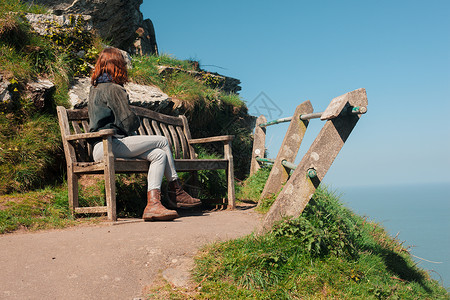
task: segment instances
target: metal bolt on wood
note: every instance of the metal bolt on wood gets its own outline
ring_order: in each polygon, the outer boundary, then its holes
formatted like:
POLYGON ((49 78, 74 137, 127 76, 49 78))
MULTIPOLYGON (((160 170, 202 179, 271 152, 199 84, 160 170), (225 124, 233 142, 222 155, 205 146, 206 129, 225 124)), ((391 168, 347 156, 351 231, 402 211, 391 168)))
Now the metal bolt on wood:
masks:
POLYGON ((317 171, 313 168, 311 168, 306 171, 308 172, 306 172, 308 177, 311 178, 317 177, 317 171))
POLYGON ((281 164, 285 167, 291 169, 291 170, 295 170, 297 167, 298 166, 294 164, 289 162, 286 160, 282 160, 281 164))

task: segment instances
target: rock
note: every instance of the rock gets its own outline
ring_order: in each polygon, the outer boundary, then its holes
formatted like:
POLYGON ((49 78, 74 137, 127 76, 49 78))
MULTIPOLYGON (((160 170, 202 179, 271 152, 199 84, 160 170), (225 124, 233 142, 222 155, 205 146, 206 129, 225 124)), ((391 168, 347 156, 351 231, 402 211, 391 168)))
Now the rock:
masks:
POLYGON ((26 85, 27 97, 33 101, 34 105, 37 109, 41 110, 48 107, 52 105, 53 101, 52 100, 55 89, 55 85, 50 81, 46 79, 38 79, 37 81, 31 82, 26 85))
POLYGON ((88 15, 92 17, 93 26, 102 38, 111 42, 112 46, 125 50, 131 53, 142 54, 157 54, 158 52, 153 24, 149 19, 144 20, 139 8, 143 0, 51 0, 25 0, 28 2, 43 5, 52 9, 54 14, 63 15, 75 14, 88 15))
POLYGON ((6 80, 3 80, 3 76, 0 75, 0 103, 3 103, 7 104, 11 102, 12 98, 12 96, 9 90, 10 82, 6 80))
MULTIPOLYGON (((53 94, 55 90, 55 85, 50 81, 46 79, 37 79, 36 81, 30 82, 26 84, 25 89, 25 94, 22 94, 23 97, 32 101, 36 109, 41 110, 45 108, 51 108, 53 102, 52 100, 53 94)), ((6 107, 12 108, 16 102, 20 99, 20 93, 18 89, 18 83, 13 80, 9 81, 2 78, 4 77, 0 75, 0 103, 6 104, 6 107)))
POLYGON ((130 103, 133 105, 149 108, 157 111, 156 105, 161 108, 168 106, 171 99, 168 95, 162 92, 158 87, 154 86, 150 86, 133 83, 126 83, 125 87, 128 93, 130 99, 130 103))
POLYGON ((69 100, 73 108, 81 108, 87 106, 87 103, 89 94, 89 90, 91 85, 89 77, 85 77, 81 78, 78 78, 74 80, 73 84, 69 90, 68 95, 69 93, 69 100))
POLYGON ((46 35, 50 34, 53 28, 57 25, 63 28, 68 28, 73 27, 78 18, 83 18, 86 22, 84 30, 89 31, 93 30, 92 20, 91 16, 85 15, 62 15, 58 16, 50 14, 36 14, 28 13, 24 15, 35 32, 41 35, 46 35))
MULTIPOLYGON (((157 111, 160 111, 168 106, 172 107, 177 106, 172 103, 171 98, 157 87, 153 86, 142 85, 134 83, 127 83, 125 87, 129 96, 130 102, 133 105, 144 107, 157 111)), ((90 82, 90 78, 85 77, 76 79, 69 91, 71 106, 75 108, 82 108, 87 106, 91 83, 90 82)))
POLYGON ((186 258, 181 258, 178 260, 172 261, 174 265, 164 270, 162 273, 163 278, 169 282, 176 287, 181 288, 188 288, 192 287, 193 283, 191 276, 191 271, 194 267, 194 263, 192 259, 186 258))

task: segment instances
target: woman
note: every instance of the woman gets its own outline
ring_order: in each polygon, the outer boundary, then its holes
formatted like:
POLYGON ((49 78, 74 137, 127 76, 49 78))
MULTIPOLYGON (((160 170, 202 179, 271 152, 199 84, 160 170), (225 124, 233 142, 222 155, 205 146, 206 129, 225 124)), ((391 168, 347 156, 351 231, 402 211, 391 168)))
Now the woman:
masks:
MULTIPOLYGON (((174 162, 167 138, 160 136, 133 135, 139 126, 139 119, 130 108, 128 96, 123 86, 128 80, 126 63, 120 51, 115 48, 106 48, 101 53, 96 63, 91 79, 91 87, 89 97, 88 109, 90 122, 89 126, 91 133, 103 129, 114 129, 116 134, 112 137, 112 150, 115 157, 122 158, 140 158, 148 160, 150 164, 147 178, 148 182, 147 205, 144 210, 143 217, 144 221, 172 220, 178 217, 177 211, 166 209, 161 203, 161 186, 163 174, 169 182, 169 198, 171 208, 193 207, 201 204, 200 200, 191 197, 182 189, 174 166, 174 162)), ((93 155, 95 162, 103 159, 103 143, 97 142, 93 149, 93 155)))

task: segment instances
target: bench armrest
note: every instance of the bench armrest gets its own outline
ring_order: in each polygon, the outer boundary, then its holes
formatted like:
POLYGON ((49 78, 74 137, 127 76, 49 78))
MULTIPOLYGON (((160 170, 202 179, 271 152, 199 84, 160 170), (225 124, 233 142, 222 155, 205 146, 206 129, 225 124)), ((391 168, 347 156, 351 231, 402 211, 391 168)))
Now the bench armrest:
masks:
POLYGON ((112 136, 115 134, 115 130, 113 129, 104 129, 97 132, 96 132, 77 134, 68 135, 64 138, 68 141, 84 139, 99 138, 105 137, 112 136))
POLYGON ((235 136, 231 135, 226 135, 224 136, 219 136, 204 138, 192 139, 188 140, 188 143, 191 144, 210 143, 211 142, 228 142, 233 140, 235 136))

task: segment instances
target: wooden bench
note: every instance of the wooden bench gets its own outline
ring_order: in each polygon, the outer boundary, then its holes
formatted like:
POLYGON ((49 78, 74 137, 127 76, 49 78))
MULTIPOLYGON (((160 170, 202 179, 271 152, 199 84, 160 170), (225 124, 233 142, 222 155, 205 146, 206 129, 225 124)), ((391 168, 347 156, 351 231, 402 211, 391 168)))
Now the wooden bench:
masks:
MULTIPOLYGON (((115 158, 112 151, 111 141, 115 131, 111 129, 90 133, 88 127, 89 122, 87 109, 67 109, 58 105, 57 111, 67 166, 67 175, 69 198, 69 205, 74 215, 78 213, 99 213, 106 212, 109 220, 117 221, 116 210, 115 173, 148 173, 149 162, 141 159, 129 159, 115 158), (105 184, 106 206, 88 207, 79 207, 78 198, 78 177, 84 174, 104 174, 105 184), (94 138, 102 138, 104 149, 104 157, 102 161, 94 162, 92 158, 92 147, 87 141, 94 138)), ((162 135, 168 139, 174 155, 177 172, 193 172, 201 170, 208 170, 225 169, 227 174, 228 194, 228 209, 235 209, 234 175, 231 142, 234 137, 230 135, 193 139, 192 140, 186 116, 175 117, 162 114, 140 107, 132 106, 133 111, 139 116, 141 124, 136 134, 143 135, 162 135), (212 142, 223 142, 224 148, 224 159, 198 159, 192 145, 212 142)))

